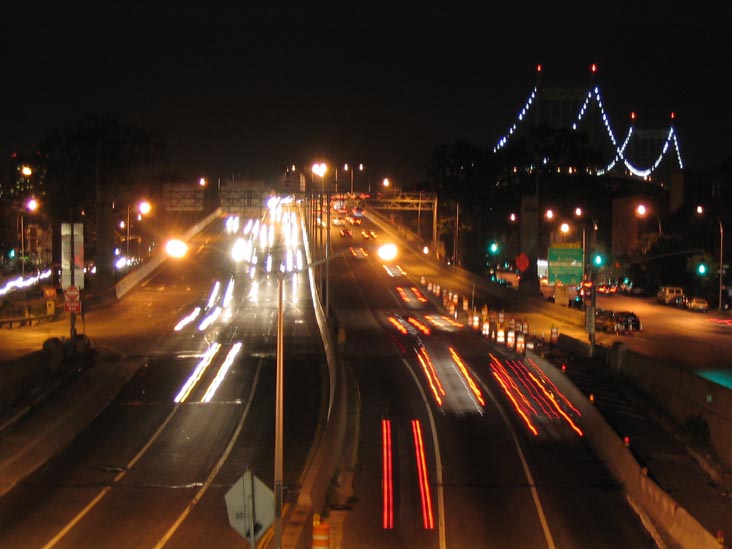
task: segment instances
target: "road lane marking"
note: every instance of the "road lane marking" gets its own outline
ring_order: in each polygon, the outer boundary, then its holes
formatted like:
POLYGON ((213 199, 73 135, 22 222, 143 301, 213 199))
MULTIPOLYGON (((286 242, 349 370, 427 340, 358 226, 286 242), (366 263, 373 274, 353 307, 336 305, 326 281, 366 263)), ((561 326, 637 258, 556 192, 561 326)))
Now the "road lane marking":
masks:
POLYGON ((160 549, 165 546, 188 516, 196 505, 204 495, 233 450, 235 444, 243 427, 253 400, 262 366, 263 360, 260 359, 257 368, 249 397, 236 428, 229 441, 228 445, 205 481, 194 497, 177 519, 155 546, 155 549, 160 549))

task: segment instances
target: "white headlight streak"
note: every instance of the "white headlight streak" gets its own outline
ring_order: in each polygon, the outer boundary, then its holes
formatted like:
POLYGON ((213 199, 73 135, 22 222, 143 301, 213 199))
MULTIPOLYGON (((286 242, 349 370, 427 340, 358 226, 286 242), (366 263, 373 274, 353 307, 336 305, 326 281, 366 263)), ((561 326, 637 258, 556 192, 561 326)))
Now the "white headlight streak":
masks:
POLYGON ((240 352, 242 346, 242 342, 236 342, 233 346, 217 373, 214 379, 201 400, 201 402, 209 402, 214 396, 216 391, 220 385, 238 353, 240 352))
POLYGON ((192 322, 197 318, 201 311, 201 307, 196 307, 191 313, 179 321, 179 323, 175 326, 174 330, 179 331, 183 329, 187 325, 192 322))
POLYGON ((188 396, 195 385, 199 381, 206 369, 210 364, 214 357, 221 347, 221 343, 214 343, 207 349, 202 358, 196 366, 193 372, 174 399, 174 402, 179 403, 183 402, 188 396))

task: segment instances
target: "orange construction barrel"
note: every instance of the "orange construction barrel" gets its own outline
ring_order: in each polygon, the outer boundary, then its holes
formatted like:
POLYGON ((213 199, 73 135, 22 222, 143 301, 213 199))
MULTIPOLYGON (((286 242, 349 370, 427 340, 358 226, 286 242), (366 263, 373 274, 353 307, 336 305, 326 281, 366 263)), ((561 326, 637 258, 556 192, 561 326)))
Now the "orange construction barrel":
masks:
POLYGON ((318 524, 313 524, 312 549, 330 549, 330 538, 329 523, 325 522, 321 522, 318 524))

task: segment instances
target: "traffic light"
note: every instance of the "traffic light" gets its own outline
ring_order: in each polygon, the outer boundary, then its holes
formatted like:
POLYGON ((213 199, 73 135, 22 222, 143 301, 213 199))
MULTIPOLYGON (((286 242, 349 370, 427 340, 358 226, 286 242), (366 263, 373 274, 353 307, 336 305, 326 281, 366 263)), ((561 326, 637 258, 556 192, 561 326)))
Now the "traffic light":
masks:
POLYGON ((696 270, 696 271, 699 276, 705 276, 708 272, 708 268, 706 264, 702 262, 697 265, 696 270))
POLYGON ((496 242, 491 242, 489 246, 489 250, 490 254, 495 255, 499 252, 500 248, 498 243, 496 242))
POLYGON ((604 262, 604 258, 601 254, 597 253, 595 253, 592 258, 592 265, 597 268, 602 266, 604 262))
POLYGON ((8 258, 11 259, 15 259, 16 255, 16 250, 14 249, 10 249, 8 252, 8 258))

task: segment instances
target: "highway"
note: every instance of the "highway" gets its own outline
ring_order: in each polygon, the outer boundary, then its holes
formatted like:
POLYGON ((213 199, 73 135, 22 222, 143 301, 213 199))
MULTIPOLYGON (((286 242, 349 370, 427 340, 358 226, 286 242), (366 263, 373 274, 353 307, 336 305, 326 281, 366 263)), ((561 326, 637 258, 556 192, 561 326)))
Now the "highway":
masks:
MULTIPOLYGON (((447 315, 442 297, 426 281, 436 281, 476 304, 529 323, 531 333, 546 333, 557 322, 525 306, 514 291, 475 281, 456 270, 433 261, 398 241, 399 254, 393 262, 380 259, 376 249, 391 238, 368 219, 348 237, 340 237, 340 227, 331 228, 329 301, 342 346, 342 366, 352 378, 349 443, 343 451, 339 488, 326 512, 339 528, 334 543, 344 547, 654 547, 653 541, 627 503, 623 491, 584 438, 582 419, 573 404, 544 376, 541 366, 493 343, 465 324, 465 315, 447 315), (361 229, 374 231, 376 238, 363 238, 361 229)), ((185 259, 169 261, 152 277, 111 308, 88 313, 84 328, 101 352, 90 376, 115 368, 128 370, 130 379, 118 396, 110 395, 110 405, 62 454, 0 501, 0 547, 222 547, 247 545, 228 523, 224 495, 247 468, 271 488, 273 481, 275 339, 277 312, 275 273, 281 264, 285 274, 285 516, 293 504, 327 401, 327 370, 303 265, 302 241, 294 207, 269 211, 255 230, 255 222, 227 232, 222 220, 194 241, 185 259), (245 262, 232 264, 230 252, 237 235, 243 235, 245 262)), ((714 317, 673 310, 645 299, 616 296, 597 300, 600 307, 638 312, 645 330, 632 336, 597 335, 601 345, 618 340, 643 353, 680 353, 668 348, 701 337, 698 365, 718 364, 713 347, 720 332, 730 328, 714 317)), ((560 330, 583 338, 579 328, 561 325, 560 330)), ((272 547, 272 530, 264 534, 263 546, 272 547)))
MULTIPOLYGON (((2 500, 0 547, 90 547, 219 547, 242 546, 245 540, 229 526, 224 494, 248 468, 268 486, 273 484, 275 345, 277 309, 275 273, 281 262, 292 269, 285 280, 286 402, 285 410, 286 456, 284 462, 285 503, 288 508, 297 495, 299 482, 322 414, 325 362, 313 311, 306 274, 288 261, 303 251, 296 218, 274 218, 274 210, 256 230, 251 228, 248 239, 259 258, 259 271, 232 263, 229 252, 233 237, 225 233, 223 221, 192 243, 188 255, 180 261, 169 260, 156 275, 105 314, 89 315, 87 321, 90 337, 100 331, 99 344, 113 352, 101 354, 125 365, 139 363, 136 373, 101 415, 54 460, 2 500), (106 331, 97 325, 103 315, 109 324, 106 331), (274 270, 267 275, 271 256, 274 270)), ((101 370, 110 366, 102 362, 92 368, 101 370)))
POLYGON ((376 232, 377 239, 364 239, 356 229, 351 237, 341 238, 335 229, 331 236, 335 252, 346 245, 365 252, 341 258, 333 273, 333 307, 346 338, 344 362, 353 369, 359 397, 358 451, 349 457, 353 474, 348 510, 338 514, 343 523, 342 547, 650 547, 655 545, 625 501, 622 490, 583 440, 580 419, 560 394, 542 394, 547 381, 531 382, 530 375, 541 380, 541 371, 516 355, 509 355, 448 315, 420 281, 423 274, 440 275, 444 284, 452 283, 449 271, 437 273, 438 268, 406 250, 395 262, 382 262, 375 252, 388 238, 366 220, 363 228, 376 232))

